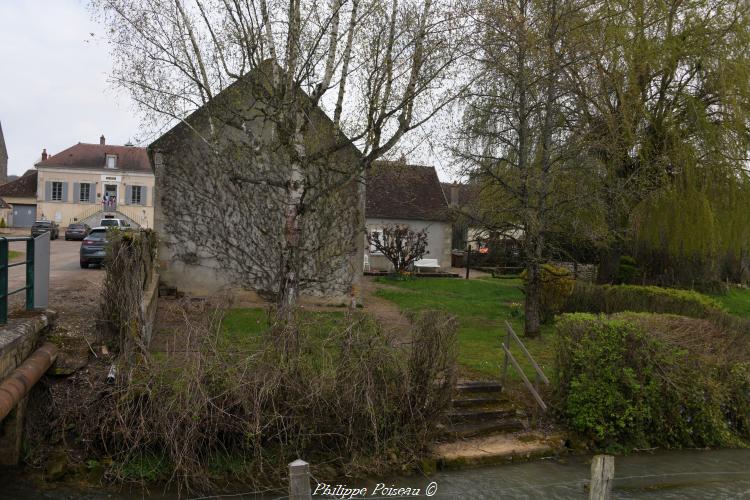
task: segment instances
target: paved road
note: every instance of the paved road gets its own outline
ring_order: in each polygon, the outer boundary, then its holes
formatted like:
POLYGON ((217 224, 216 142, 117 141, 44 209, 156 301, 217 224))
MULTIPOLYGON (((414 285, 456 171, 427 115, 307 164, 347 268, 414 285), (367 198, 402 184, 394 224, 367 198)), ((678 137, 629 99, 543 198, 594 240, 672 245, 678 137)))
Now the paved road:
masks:
MULTIPOLYGON (((79 250, 81 243, 77 241, 66 241, 60 239, 51 241, 50 272, 50 306, 54 307, 56 302, 55 292, 68 291, 73 291, 82 287, 97 287, 101 284, 104 274, 104 270, 97 268, 81 269, 79 263, 79 250)), ((17 266, 10 269, 9 274, 9 290, 14 290, 25 285, 25 266, 17 266)), ((14 242, 9 245, 11 250, 25 252, 25 242, 14 242)), ((15 296, 23 296, 22 292, 15 296)))

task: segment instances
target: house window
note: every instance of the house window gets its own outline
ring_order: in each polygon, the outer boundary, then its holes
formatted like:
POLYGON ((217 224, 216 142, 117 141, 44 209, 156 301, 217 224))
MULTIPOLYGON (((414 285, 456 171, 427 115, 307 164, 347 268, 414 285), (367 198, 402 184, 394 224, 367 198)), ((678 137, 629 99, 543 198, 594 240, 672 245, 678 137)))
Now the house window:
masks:
POLYGON ((83 203, 87 203, 91 201, 91 184, 87 183, 81 183, 80 186, 80 190, 79 201, 83 203))
POLYGON ((113 169, 115 169, 117 165, 117 155, 106 155, 106 168, 113 169))
POLYGON ((369 232, 369 236, 370 246, 369 250, 370 254, 379 254, 381 253, 376 247, 374 243, 375 240, 380 243, 382 243, 382 229, 371 229, 369 232))
POLYGON ((131 186, 131 203, 134 204, 139 204, 137 205, 143 204, 142 201, 142 186, 131 186))
POLYGON ((62 201, 62 196, 63 186, 62 182, 53 181, 51 189, 51 201, 62 201))

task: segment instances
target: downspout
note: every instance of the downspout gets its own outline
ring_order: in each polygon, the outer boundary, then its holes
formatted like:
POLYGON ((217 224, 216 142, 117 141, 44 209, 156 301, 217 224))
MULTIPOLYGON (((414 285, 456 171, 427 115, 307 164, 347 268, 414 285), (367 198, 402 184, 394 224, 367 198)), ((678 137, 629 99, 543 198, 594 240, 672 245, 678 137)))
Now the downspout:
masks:
POLYGON ((50 342, 46 342, 30 356, 7 377, 0 384, 0 422, 14 409, 19 402, 30 390, 55 361, 58 353, 58 347, 50 342))

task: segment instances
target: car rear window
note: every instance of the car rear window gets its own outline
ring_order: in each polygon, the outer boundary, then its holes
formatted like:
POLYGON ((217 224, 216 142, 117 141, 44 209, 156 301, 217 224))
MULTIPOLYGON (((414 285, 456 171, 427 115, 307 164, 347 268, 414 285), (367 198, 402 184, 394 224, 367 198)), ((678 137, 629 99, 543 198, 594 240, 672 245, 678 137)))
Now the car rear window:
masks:
POLYGON ((71 229, 82 229, 84 226, 81 224, 70 224, 68 227, 71 229))
POLYGON ((118 225, 118 221, 113 219, 105 219, 101 221, 101 226, 116 226, 118 225))
POLYGON ((35 221, 34 226, 41 227, 50 227, 52 223, 48 222, 36 222, 35 221))
POLYGON ((101 241, 106 239, 106 232, 101 230, 95 230, 91 232, 90 232, 86 239, 90 240, 94 240, 101 241))

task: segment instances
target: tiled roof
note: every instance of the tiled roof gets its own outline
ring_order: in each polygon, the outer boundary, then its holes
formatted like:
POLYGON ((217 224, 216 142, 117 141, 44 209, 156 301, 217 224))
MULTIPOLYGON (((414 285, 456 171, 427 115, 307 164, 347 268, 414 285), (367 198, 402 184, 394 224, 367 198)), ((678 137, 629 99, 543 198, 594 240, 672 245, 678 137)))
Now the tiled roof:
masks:
POLYGON ((36 198, 37 192, 37 182, 38 172, 34 169, 30 169, 19 178, 15 180, 2 185, 0 185, 0 196, 7 197, 31 197, 36 198))
POLYGON ((458 188, 458 207, 468 208, 478 202, 480 193, 480 186, 475 183, 441 183, 444 194, 449 205, 452 203, 452 188, 454 187, 458 188))
POLYGON ((431 166, 408 165, 402 162, 383 161, 374 163, 367 175, 366 182, 366 218, 377 218, 442 221, 447 220, 448 208, 435 168, 431 166))
POLYGON ((75 145, 49 157, 45 160, 36 164, 40 167, 48 167, 94 169, 105 169, 106 155, 117 155, 116 170, 153 173, 152 172, 146 149, 140 147, 79 143, 75 145))

